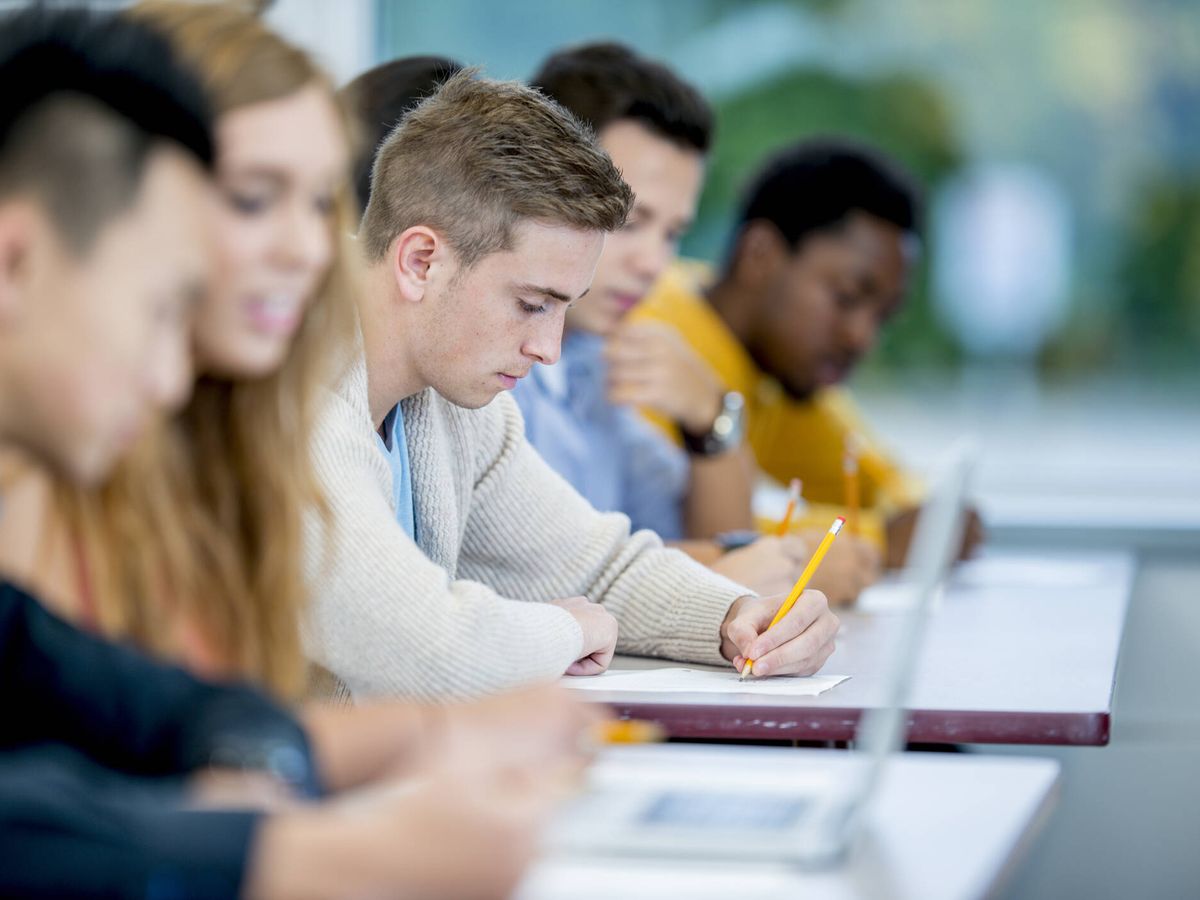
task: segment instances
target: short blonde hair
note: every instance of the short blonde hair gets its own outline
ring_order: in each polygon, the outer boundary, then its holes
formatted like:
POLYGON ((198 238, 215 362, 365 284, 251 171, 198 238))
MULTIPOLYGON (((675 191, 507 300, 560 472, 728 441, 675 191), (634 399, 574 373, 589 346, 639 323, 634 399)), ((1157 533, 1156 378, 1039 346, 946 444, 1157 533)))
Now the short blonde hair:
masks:
POLYGON ((434 94, 408 113, 380 147, 374 165, 370 198, 359 234, 368 261, 379 262, 400 233, 415 225, 426 225, 442 233, 465 266, 489 254, 512 248, 514 225, 526 220, 608 233, 621 228, 632 205, 633 194, 589 127, 554 101, 525 85, 479 78, 469 69, 452 77, 434 94))

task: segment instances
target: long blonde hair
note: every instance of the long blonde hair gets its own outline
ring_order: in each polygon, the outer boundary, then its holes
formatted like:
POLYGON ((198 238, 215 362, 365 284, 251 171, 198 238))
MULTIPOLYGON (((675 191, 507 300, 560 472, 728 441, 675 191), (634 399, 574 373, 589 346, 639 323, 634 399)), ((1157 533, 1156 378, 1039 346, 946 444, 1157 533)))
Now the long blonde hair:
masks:
MULTIPOLYGON (((309 305, 282 367, 267 377, 239 381, 201 376, 187 408, 141 443, 101 492, 63 491, 64 506, 82 543, 99 627, 104 633, 127 636, 167 657, 179 655, 173 623, 181 616, 194 624, 237 673, 258 680, 283 697, 297 697, 306 676, 299 626, 308 599, 303 572, 305 515, 330 515, 308 452, 322 393, 343 373, 356 332, 348 243, 350 197, 343 189, 331 227, 335 256, 309 305)), ((327 87, 331 103, 336 103, 333 85, 306 54, 284 41, 242 8, 227 4, 190 4, 149 0, 128 12, 160 28, 206 82, 218 116, 247 105, 283 98, 315 83, 327 87)))

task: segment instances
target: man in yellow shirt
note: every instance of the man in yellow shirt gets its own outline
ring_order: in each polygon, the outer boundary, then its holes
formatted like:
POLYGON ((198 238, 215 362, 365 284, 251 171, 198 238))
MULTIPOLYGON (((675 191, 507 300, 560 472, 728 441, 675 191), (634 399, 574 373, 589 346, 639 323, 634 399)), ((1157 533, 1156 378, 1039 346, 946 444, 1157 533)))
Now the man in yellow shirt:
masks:
MULTIPOLYGON (((838 386, 873 345, 880 329, 902 304, 918 246, 920 203, 917 191, 892 163, 871 150, 840 140, 811 140, 790 147, 770 160, 750 185, 738 217, 738 229, 724 267, 717 273, 700 263, 680 262, 671 268, 633 315, 673 325, 729 388, 745 397, 747 436, 761 470, 779 481, 800 477, 811 516, 824 518, 847 498, 843 460, 848 440, 857 444, 863 532, 886 548, 889 565, 902 563, 921 498, 920 485, 871 438, 847 390, 838 386)), ((973 514, 963 550, 978 542, 981 528, 973 514)), ((674 435, 674 427, 660 419, 657 424, 674 435)))

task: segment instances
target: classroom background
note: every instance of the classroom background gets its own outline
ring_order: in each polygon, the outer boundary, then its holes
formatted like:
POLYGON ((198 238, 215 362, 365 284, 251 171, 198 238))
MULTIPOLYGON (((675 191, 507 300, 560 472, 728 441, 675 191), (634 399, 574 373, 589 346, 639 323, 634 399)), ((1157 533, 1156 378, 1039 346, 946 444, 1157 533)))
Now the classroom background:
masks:
POLYGON ((1098 489, 1138 515, 1190 519, 1200 504, 1200 427, 1191 413, 1200 373, 1200 21, 1191 0, 1065 0, 1061 3, 910 0, 516 0, 500 5, 478 0, 440 0, 435 16, 398 0, 277 0, 267 15, 284 32, 315 50, 343 81, 378 61, 418 52, 448 55, 497 77, 525 78, 551 49, 573 41, 611 36, 667 61, 709 95, 719 112, 717 141, 696 226, 683 245, 684 254, 719 260, 727 239, 730 210, 746 172, 774 148, 805 134, 837 132, 868 138, 897 155, 929 187, 929 223, 915 292, 853 383, 877 428, 917 467, 951 433, 974 432, 986 447, 978 486, 1008 513, 1060 494, 1088 505, 1098 489))
POLYGON ((929 219, 920 274, 909 304, 852 384, 874 426, 918 470, 956 434, 972 434, 983 450, 976 491, 994 543, 1001 546, 1130 547, 1141 563, 1123 646, 1108 748, 1011 748, 1011 753, 1053 756, 1064 765, 1062 798, 1049 823, 1005 889, 1005 897, 1184 896, 1200 881, 1200 781, 1194 774, 1200 754, 1200 667, 1195 650, 1200 632, 1200 278, 1200 15, 1194 0, 574 0, 440 0, 431 7, 401 0, 275 0, 268 20, 316 54, 343 82, 379 61, 420 52, 446 55, 498 77, 525 78, 549 51, 572 41, 612 37, 665 60, 706 92, 718 111, 718 137, 696 226, 685 242, 684 254, 719 260, 740 179, 773 148, 805 134, 839 132, 869 139, 900 157, 929 187, 929 219))

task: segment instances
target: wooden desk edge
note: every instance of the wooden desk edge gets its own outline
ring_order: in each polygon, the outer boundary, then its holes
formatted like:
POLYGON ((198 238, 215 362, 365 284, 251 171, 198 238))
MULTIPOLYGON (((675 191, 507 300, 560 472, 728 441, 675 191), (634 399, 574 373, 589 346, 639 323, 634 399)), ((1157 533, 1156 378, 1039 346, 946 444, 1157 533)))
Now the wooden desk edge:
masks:
MULTIPOLYGON (((682 705, 608 701, 618 717, 645 719, 661 724, 670 737, 742 740, 828 741, 852 741, 863 710, 852 708, 813 707, 791 708, 688 704, 682 705)), ((1104 746, 1109 743, 1111 718, 1109 712, 1031 712, 916 710, 909 713, 907 741, 919 743, 948 744, 1022 744, 1068 746, 1104 746)))

